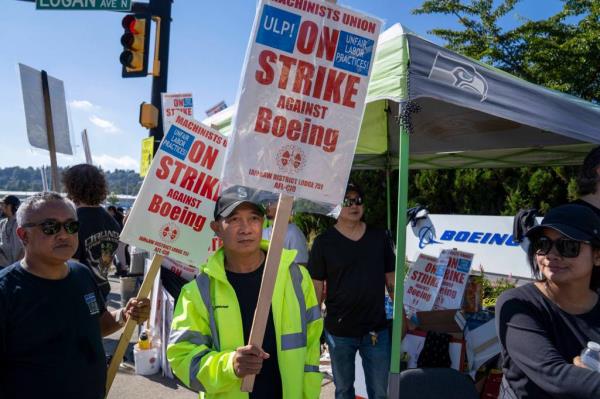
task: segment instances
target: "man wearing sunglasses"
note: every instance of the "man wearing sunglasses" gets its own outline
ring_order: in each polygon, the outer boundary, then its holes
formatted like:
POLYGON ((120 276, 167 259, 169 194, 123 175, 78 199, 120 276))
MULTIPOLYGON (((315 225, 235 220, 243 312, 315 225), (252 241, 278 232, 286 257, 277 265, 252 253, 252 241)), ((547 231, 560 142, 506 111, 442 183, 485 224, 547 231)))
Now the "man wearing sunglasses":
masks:
POLYGON ((500 398, 600 398, 600 374, 584 367, 578 356, 589 341, 600 342, 600 307, 598 291, 600 287, 600 219, 590 208, 575 204, 568 204, 551 209, 545 216, 541 224, 530 229, 526 234, 530 241, 528 259, 536 282, 503 292, 496 305, 496 323, 502 349, 502 364, 504 375, 500 398))
POLYGON ((0 398, 82 398, 99 399, 105 397, 106 361, 101 338, 120 329, 124 322, 118 322, 116 317, 126 321, 130 316, 140 322, 147 319, 149 314, 149 301, 132 299, 126 307, 113 313, 107 311, 103 298, 90 272, 85 266, 70 260, 77 249, 79 225, 74 204, 57 193, 45 192, 29 197, 17 211, 17 233, 25 248, 25 258, 0 271, 0 398))
POLYGON ((368 394, 369 398, 386 398, 390 358, 390 338, 385 311, 385 292, 386 286, 390 297, 394 294, 395 258, 390 237, 386 230, 370 227, 363 222, 364 208, 362 191, 357 185, 350 183, 347 188, 341 211, 336 224, 315 239, 310 255, 308 267, 315 286, 319 303, 323 300, 325 282, 327 290, 326 304, 325 333, 331 359, 337 399, 354 399, 355 355, 358 350, 362 358, 368 394))

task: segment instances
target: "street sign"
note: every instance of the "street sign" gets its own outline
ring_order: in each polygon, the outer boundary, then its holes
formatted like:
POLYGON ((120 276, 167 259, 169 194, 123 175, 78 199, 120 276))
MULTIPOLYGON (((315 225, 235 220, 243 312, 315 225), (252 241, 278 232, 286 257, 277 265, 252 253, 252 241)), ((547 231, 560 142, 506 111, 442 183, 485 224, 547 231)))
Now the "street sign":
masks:
POLYGON ((36 0, 36 9, 53 10, 99 10, 122 11, 131 11, 131 0, 36 0))

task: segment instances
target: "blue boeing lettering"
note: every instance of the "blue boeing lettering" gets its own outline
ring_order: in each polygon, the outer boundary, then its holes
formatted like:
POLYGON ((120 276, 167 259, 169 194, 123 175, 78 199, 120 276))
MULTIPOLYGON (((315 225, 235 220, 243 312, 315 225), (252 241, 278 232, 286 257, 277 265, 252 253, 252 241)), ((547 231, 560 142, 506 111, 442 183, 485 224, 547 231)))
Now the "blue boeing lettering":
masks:
POLYGON ((419 248, 423 248, 428 245, 433 244, 441 244, 442 241, 467 242, 473 244, 482 244, 502 246, 519 246, 519 243, 514 242, 512 234, 507 234, 491 232, 445 230, 441 235, 439 239, 440 241, 435 241, 435 236, 432 227, 428 226, 419 231, 419 248))
POLYGON ((483 233, 481 232, 473 232, 470 236, 468 240, 469 243, 479 243, 480 240, 483 235, 483 233))

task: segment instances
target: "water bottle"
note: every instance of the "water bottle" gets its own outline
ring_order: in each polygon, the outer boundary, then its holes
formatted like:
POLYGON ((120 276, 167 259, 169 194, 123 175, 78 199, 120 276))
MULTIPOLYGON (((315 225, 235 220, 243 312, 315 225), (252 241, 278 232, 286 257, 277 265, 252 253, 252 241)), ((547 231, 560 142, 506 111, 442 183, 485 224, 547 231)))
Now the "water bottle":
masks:
POLYGON ((581 352, 581 360, 585 366, 594 371, 600 372, 600 344, 595 342, 591 341, 587 343, 587 347, 581 352))

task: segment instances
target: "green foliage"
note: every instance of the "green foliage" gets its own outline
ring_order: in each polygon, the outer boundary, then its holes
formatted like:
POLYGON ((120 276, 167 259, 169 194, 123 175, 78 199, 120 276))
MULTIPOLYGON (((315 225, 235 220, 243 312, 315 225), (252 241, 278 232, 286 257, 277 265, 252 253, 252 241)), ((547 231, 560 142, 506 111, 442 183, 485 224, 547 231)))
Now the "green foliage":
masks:
POLYGON ((495 307, 498 297, 505 291, 512 288, 515 288, 516 286, 515 282, 509 278, 501 278, 492 282, 489 278, 481 277, 482 291, 482 300, 484 308, 495 307))
MULTIPOLYGON (((359 186, 363 192, 365 207, 365 211, 364 220, 370 225, 386 228, 387 223, 386 182, 385 172, 381 171, 352 171, 349 180, 359 186)), ((306 236, 310 246, 316 236, 335 223, 334 219, 323 215, 303 213, 295 214, 293 220, 306 236)), ((395 204, 391 208, 393 224, 395 227, 395 205, 397 203, 397 173, 392 173, 390 179, 392 183, 392 204, 395 204)))
MULTIPOLYGON (((40 168, 26 167, 28 168, 14 167, 0 168, 0 190, 15 191, 31 191, 35 192, 43 190, 40 168)), ((118 170, 104 172, 109 186, 109 190, 117 194, 136 195, 140 188, 143 180, 137 173, 132 170, 118 170)), ((59 167, 59 175, 62 173, 63 169, 59 167)))
MULTIPOLYGON (((434 29, 430 32, 446 41, 447 47, 460 53, 494 66, 533 83, 538 84, 595 102, 600 99, 600 2, 596 0, 563 0, 563 9, 558 13, 546 19, 534 21, 521 18, 522 24, 511 29, 503 29, 501 20, 513 16, 518 0, 425 0, 413 13, 418 14, 442 14, 457 17, 461 29, 434 29)), ((578 167, 528 168, 461 170, 432 170, 412 171, 410 175, 409 204, 426 204, 433 213, 513 215, 520 209, 535 207, 542 211, 577 198, 576 174, 578 167)))
POLYGON ((38 168, 35 169, 31 167, 26 168, 14 167, 0 168, 0 189, 11 191, 41 191, 43 188, 40 169, 38 168))
POLYGON ((447 41, 447 47, 468 56, 492 65, 535 84, 539 84, 592 101, 597 101, 600 96, 600 37, 597 33, 600 29, 600 4, 594 0, 563 0, 563 9, 558 13, 546 19, 533 21, 522 18, 523 23, 513 29, 502 29, 501 24, 502 18, 513 15, 515 7, 519 0, 494 1, 490 0, 426 0, 413 13, 418 14, 442 14, 455 16, 463 28, 458 30, 448 29, 434 29, 429 32, 447 41))
POLYGON ((326 216, 317 214, 302 213, 298 213, 293 216, 293 222, 303 231, 306 236, 309 247, 309 249, 312 245, 312 243, 318 234, 325 230, 329 227, 333 225, 334 221, 333 219, 326 216))
POLYGON ((119 199, 118 198, 114 192, 112 192, 107 196, 106 201, 107 203, 111 205, 115 206, 119 203, 119 199))

